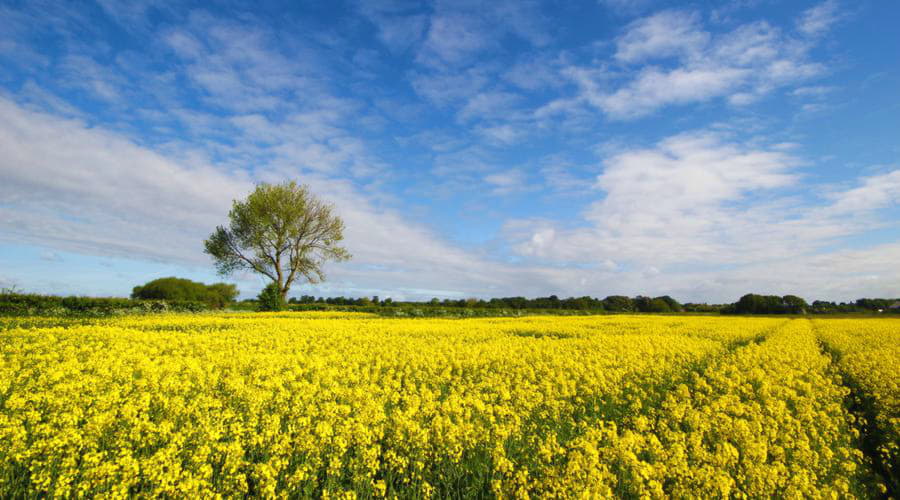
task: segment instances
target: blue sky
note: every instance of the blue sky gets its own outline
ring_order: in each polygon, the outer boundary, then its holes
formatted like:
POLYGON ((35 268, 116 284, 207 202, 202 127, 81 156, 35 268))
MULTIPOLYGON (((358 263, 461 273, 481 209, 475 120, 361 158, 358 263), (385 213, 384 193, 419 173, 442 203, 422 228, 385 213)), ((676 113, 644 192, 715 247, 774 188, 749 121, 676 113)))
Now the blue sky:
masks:
MULTIPOLYGON (((607 1, 561 2, 172 2, 0 2, 0 285, 57 294, 127 295, 133 286, 156 277, 175 275, 206 281, 218 280, 201 242, 225 218, 232 199, 244 197, 256 183, 297 179, 334 204, 345 220, 352 262, 330 265, 326 284, 295 286, 293 294, 391 296, 396 298, 669 294, 683 301, 731 301, 749 291, 839 300, 900 294, 900 5, 890 2, 740 0, 719 2, 607 1)), ((250 274, 232 276, 245 297, 255 295, 264 283, 250 274)))

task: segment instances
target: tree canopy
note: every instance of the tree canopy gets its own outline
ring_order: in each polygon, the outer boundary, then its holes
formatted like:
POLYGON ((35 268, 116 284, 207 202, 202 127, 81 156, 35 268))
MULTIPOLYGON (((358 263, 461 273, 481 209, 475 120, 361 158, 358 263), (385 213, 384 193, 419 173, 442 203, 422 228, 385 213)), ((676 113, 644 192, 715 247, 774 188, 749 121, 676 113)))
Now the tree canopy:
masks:
POLYGON ((132 299, 157 300, 197 301, 207 303, 210 307, 221 308, 237 299, 238 291, 234 284, 218 283, 210 285, 181 278, 167 277, 153 280, 143 285, 134 287, 131 295, 132 299))
POLYGON ((323 268, 324 262, 348 260, 352 255, 340 243, 343 239, 344 222, 334 211, 334 207, 313 195, 307 186, 288 181, 280 184, 259 184, 245 200, 234 200, 229 216, 229 227, 219 226, 204 243, 206 253, 213 257, 218 272, 224 276, 238 270, 249 270, 265 276, 276 285, 281 296, 285 298, 293 283, 300 277, 313 284, 325 280, 323 268))

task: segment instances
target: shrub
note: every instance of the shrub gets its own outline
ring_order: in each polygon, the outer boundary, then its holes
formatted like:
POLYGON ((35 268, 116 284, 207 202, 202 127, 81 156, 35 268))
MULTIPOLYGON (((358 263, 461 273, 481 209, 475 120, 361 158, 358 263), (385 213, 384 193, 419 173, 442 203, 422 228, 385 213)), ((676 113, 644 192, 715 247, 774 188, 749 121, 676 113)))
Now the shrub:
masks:
POLYGON ((234 284, 218 283, 210 285, 181 278, 168 277, 153 280, 141 286, 134 287, 131 295, 132 299, 178 301, 192 301, 203 302, 212 308, 222 308, 237 299, 238 291, 234 284))
POLYGON ((286 307, 286 303, 280 292, 278 285, 274 282, 268 284, 260 293, 258 296, 258 302, 257 311, 283 311, 286 307))

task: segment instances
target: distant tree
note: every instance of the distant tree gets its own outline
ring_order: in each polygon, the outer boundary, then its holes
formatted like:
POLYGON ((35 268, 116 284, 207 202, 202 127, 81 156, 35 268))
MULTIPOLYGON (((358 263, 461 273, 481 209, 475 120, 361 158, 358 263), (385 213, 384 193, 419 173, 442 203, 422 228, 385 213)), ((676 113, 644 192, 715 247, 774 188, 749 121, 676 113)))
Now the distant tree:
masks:
POLYGON ((669 303, 661 298, 655 298, 650 300, 650 302, 648 305, 649 312, 662 313, 669 312, 673 312, 673 310, 670 306, 669 303))
POLYGON ((603 301, 603 306, 605 310, 613 312, 629 312, 634 311, 634 303, 631 298, 624 296, 607 296, 603 301))
POLYGON ((891 299, 865 298, 857 299, 855 303, 857 308, 871 311, 884 310, 891 306, 895 300, 891 299))
POLYGON ((725 311, 740 314, 805 314, 809 307, 805 300, 797 296, 789 295, 782 297, 771 295, 746 294, 739 299, 732 307, 725 311))
POLYGON ((670 311, 675 312, 679 312, 683 310, 682 305, 676 300, 670 296, 666 295, 655 298, 663 301, 667 304, 670 311))
POLYGON ((733 313, 733 304, 725 305, 701 303, 685 303, 682 307, 684 312, 706 313, 719 312, 723 312, 733 313))
POLYGON ((824 301, 820 300, 815 300, 811 305, 811 311, 818 314, 829 313, 833 313, 838 312, 838 305, 833 302, 824 301))
POLYGON ((744 294, 734 306, 734 312, 740 314, 760 314, 765 312, 765 301, 763 296, 755 294, 744 294))
POLYGON ((809 304, 802 298, 794 295, 786 295, 782 297, 783 308, 785 312, 791 314, 805 314, 809 308, 809 304))
POLYGON ((322 282, 325 278, 322 266, 329 260, 340 261, 350 259, 350 253, 338 244, 343 240, 344 222, 334 212, 333 206, 320 200, 311 193, 307 186, 291 181, 276 185, 262 183, 243 201, 235 200, 229 213, 230 227, 218 226, 204 243, 205 252, 213 257, 218 273, 228 275, 237 270, 250 270, 266 276, 276 285, 281 298, 285 299, 294 281, 301 276, 311 283, 322 282))
POLYGON ((281 311, 285 309, 286 305, 284 298, 281 294, 277 283, 271 282, 265 286, 258 296, 258 303, 257 310, 262 311, 281 311))
POLYGON ((186 279, 173 277, 166 277, 153 280, 141 286, 134 287, 132 292, 131 297, 135 299, 156 300, 193 300, 197 301, 204 300, 207 294, 207 290, 206 285, 186 279))
POLYGON ((640 312, 651 312, 651 303, 652 299, 646 296, 642 296, 638 295, 632 299, 631 298, 634 310, 640 312))
POLYGON ((186 279, 173 277, 166 277, 153 280, 141 286, 134 287, 131 295, 132 299, 155 300, 179 300, 204 302, 214 308, 221 308, 234 301, 239 294, 235 284, 217 283, 210 285, 186 279))
POLYGON ((211 285, 207 285, 207 297, 206 301, 213 307, 218 308, 222 308, 235 301, 239 293, 236 285, 224 283, 215 283, 211 285))

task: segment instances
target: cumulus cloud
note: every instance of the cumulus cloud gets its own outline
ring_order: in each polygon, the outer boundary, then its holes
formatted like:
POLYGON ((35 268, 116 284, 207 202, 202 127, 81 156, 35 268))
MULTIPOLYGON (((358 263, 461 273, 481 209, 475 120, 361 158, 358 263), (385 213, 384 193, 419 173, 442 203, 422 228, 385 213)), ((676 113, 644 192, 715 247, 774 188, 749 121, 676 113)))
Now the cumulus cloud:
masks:
MULTIPOLYGON (((613 154, 604 161, 603 172, 597 177, 596 188, 604 194, 582 214, 586 227, 543 220, 510 221, 505 230, 515 252, 536 262, 577 263, 596 267, 612 261, 633 273, 653 267, 662 272, 654 281, 697 279, 711 287, 730 276, 747 276, 744 291, 750 282, 771 290, 771 282, 760 276, 750 277, 748 271, 765 263, 796 262, 808 258, 815 262, 833 260, 825 250, 847 237, 879 226, 876 210, 898 205, 898 171, 862 179, 858 187, 833 192, 827 199, 805 200, 791 190, 798 185, 801 160, 776 147, 764 148, 744 146, 707 131, 673 136, 651 148, 633 149, 613 154), (868 213, 867 221, 858 218, 868 213)), ((800 289, 808 289, 803 276, 791 282, 800 289)), ((865 283, 855 282, 863 290, 865 283)))

